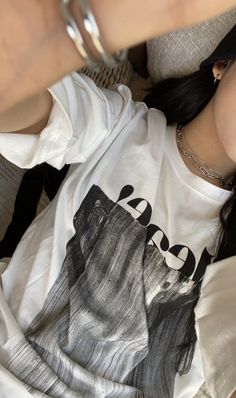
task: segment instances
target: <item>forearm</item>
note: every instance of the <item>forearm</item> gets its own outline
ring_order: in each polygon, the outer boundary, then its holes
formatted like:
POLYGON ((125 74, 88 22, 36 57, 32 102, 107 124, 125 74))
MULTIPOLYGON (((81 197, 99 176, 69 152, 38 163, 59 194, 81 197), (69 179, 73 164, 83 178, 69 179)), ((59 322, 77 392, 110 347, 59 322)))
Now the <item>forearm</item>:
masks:
POLYGON ((52 96, 47 90, 41 93, 27 99, 4 112, 0 113, 0 132, 8 133, 13 132, 28 134, 36 134, 42 131, 42 130, 47 124, 51 111, 53 104, 52 96))
MULTIPOLYGON (((16 103, 41 91, 73 70, 79 69, 83 63, 66 31, 59 5, 59 0, 17 0, 13 2, 8 0, 0 0, 1 11, 0 16, 0 113, 16 103)), ((128 47, 165 31, 196 22, 219 13, 236 4, 236 0, 217 0, 209 2, 202 0, 150 0, 91 0, 91 5, 110 52, 123 48, 128 47)))

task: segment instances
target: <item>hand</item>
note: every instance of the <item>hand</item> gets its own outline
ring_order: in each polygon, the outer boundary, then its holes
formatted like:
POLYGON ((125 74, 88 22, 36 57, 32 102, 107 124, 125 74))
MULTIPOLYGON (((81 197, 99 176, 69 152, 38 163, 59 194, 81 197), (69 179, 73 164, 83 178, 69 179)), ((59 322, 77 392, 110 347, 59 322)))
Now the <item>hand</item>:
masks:
MULTIPOLYGON (((41 91, 73 70, 79 69, 83 63, 65 29, 65 25, 60 11, 59 0, 0 0, 0 113, 19 102, 41 91)), ((104 0, 90 0, 99 25, 109 49, 113 51, 133 45, 164 32, 194 23, 223 12, 229 8, 236 5, 236 0, 216 0, 212 1, 202 0, 124 0, 117 1, 104 0)))
POLYGON ((58 4, 59 0, 0 0, 0 109, 0 113, 12 107, 18 102, 33 96, 67 73, 76 68, 78 61, 77 54, 72 43, 65 32, 64 23, 60 15, 58 4), (67 65, 66 59, 70 59, 67 65))

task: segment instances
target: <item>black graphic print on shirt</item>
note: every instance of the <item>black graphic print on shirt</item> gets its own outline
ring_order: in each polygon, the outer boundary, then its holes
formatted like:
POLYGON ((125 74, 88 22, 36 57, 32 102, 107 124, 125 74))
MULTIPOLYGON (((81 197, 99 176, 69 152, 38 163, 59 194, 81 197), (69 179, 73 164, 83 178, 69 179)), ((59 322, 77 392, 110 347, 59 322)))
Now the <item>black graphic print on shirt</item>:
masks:
POLYGON ((12 355, 7 365, 8 369, 27 385, 32 394, 39 391, 52 397, 71 398, 79 397, 88 398, 157 398, 173 398, 176 369, 176 361, 180 354, 180 347, 186 343, 186 331, 193 313, 193 304, 196 298, 194 282, 183 276, 180 272, 167 267, 159 250, 155 246, 147 244, 147 229, 119 204, 111 201, 99 187, 93 186, 87 194, 74 218, 75 234, 67 245, 66 256, 59 274, 45 301, 42 311, 37 315, 25 334, 25 338, 12 348, 12 355))
POLYGON ((195 281, 200 281, 203 277, 207 267, 211 262, 212 256, 205 247, 201 255, 200 260, 196 264, 196 258, 191 248, 178 242, 171 247, 167 236, 160 226, 151 223, 152 211, 152 206, 145 198, 139 197, 130 200, 129 197, 135 193, 133 185, 126 185, 121 190, 117 203, 123 204, 124 202, 132 209, 136 209, 139 214, 136 218, 139 222, 141 224, 147 228, 147 238, 146 243, 151 244, 162 250, 164 252, 168 252, 181 261, 183 265, 179 270, 182 273, 187 277, 195 281), (184 258, 181 258, 181 254, 183 250, 187 253, 184 258), (144 205, 142 211, 139 211, 140 204, 144 205))

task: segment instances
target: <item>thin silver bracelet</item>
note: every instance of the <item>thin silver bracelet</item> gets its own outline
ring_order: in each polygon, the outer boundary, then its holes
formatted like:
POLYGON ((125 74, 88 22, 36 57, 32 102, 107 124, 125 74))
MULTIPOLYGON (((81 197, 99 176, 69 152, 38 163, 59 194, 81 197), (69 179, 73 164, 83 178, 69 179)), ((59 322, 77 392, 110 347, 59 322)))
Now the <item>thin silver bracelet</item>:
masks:
MULTIPOLYGON (((100 33, 99 29, 92 11, 90 6, 88 0, 75 0, 78 4, 82 17, 84 28, 87 33, 93 47, 98 56, 105 64, 109 66, 114 67, 118 65, 126 59, 127 52, 126 50, 118 52, 113 55, 107 50, 100 33)), ((82 58, 83 58, 87 65, 94 67, 96 60, 92 59, 89 53, 88 48, 76 22, 75 21, 68 7, 71 0, 61 0, 63 15, 66 22, 67 31, 69 35, 74 42, 82 58)))

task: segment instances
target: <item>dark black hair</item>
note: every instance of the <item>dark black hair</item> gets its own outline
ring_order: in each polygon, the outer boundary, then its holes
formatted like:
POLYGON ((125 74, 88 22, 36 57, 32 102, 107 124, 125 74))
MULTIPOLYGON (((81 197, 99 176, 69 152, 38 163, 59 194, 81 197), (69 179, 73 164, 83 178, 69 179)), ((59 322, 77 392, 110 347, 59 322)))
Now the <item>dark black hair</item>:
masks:
POLYGON ((199 70, 189 75, 179 78, 170 78, 155 84, 153 86, 150 93, 145 97, 144 101, 149 108, 156 108, 164 112, 168 124, 178 123, 183 125, 186 124, 192 120, 197 116, 210 100, 216 91, 217 86, 214 82, 211 66, 199 70))
MULTIPOLYGON (((166 116, 168 125, 176 123, 183 125, 187 124, 197 116, 207 104, 216 92, 218 84, 215 84, 211 66, 209 65, 199 70, 192 74, 179 78, 170 78, 153 85, 150 93, 145 97, 144 101, 149 108, 156 108, 164 112, 166 116)), ((222 228, 217 254, 214 261, 222 260, 231 256, 236 255, 236 175, 233 181, 232 196, 223 206, 220 213, 220 217, 222 228)), ((192 316, 189 323, 185 338, 186 344, 180 347, 180 354, 175 368, 182 374, 188 372, 192 360, 196 339, 194 312, 194 308, 198 301, 198 297, 192 302, 192 316)), ((201 281, 196 288, 200 291, 201 281)))

